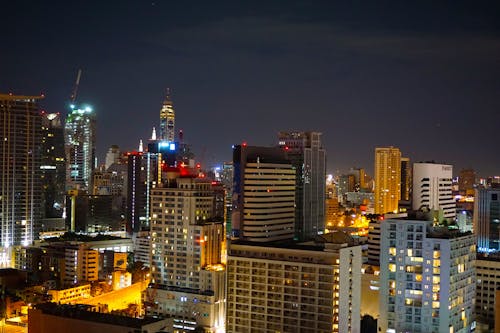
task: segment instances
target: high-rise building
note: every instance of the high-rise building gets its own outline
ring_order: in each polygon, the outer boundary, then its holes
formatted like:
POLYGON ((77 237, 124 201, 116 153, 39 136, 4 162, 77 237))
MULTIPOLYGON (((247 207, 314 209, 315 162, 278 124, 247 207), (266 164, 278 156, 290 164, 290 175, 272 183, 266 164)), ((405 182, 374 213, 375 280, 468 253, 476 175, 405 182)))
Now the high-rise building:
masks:
POLYGON ((223 219, 213 219, 214 209, 213 189, 210 180, 190 177, 181 177, 179 173, 172 169, 167 171, 166 179, 151 191, 151 259, 152 285, 146 294, 147 312, 153 314, 164 314, 174 318, 173 330, 194 330, 198 325, 211 332, 224 331, 225 297, 225 267, 222 256, 226 237, 224 229, 223 219), (149 302, 150 296, 154 302, 149 302))
POLYGON ((120 163, 121 158, 121 154, 119 146, 115 145, 112 145, 108 150, 106 154, 105 161, 105 170, 109 170, 108 169, 112 164, 116 163, 120 163))
POLYGON ((431 211, 439 212, 437 219, 440 221, 447 219, 452 222, 456 215, 456 207, 452 192, 452 177, 453 167, 449 165, 433 163, 414 163, 413 168, 413 197, 412 204, 414 210, 428 209, 431 211))
POLYGON ((67 189, 76 189, 90 191, 91 189, 92 173, 96 167, 96 156, 95 152, 96 146, 96 123, 95 114, 89 106, 84 108, 73 108, 66 118, 65 131, 65 144, 67 171, 66 175, 67 179, 66 183, 67 189))
POLYGON ((44 191, 43 201, 44 203, 44 218, 61 218, 63 215, 66 191, 65 192, 66 172, 64 135, 64 128, 62 124, 60 113, 50 113, 42 112, 43 120, 43 138, 41 159, 42 180, 44 191))
POLYGON ((20 245, 27 246, 37 238, 42 209, 41 151, 42 137, 42 117, 36 101, 44 96, 20 96, 0 94, 0 127, 1 131, 0 150, 0 235, 0 267, 8 267, 12 265, 11 258, 11 246, 20 245))
POLYGON ((379 332, 470 332, 475 325, 474 318, 474 305, 476 282, 476 273, 474 263, 476 255, 475 237, 469 233, 463 233, 443 227, 432 228, 432 221, 421 221, 398 219, 387 219, 381 223, 380 274, 380 316, 378 320, 379 332))
POLYGON ((290 239, 294 238, 295 200, 295 169, 286 156, 285 150, 275 147, 261 147, 244 145, 234 145, 233 152, 234 180, 233 187, 232 233, 234 237, 255 242, 267 242, 290 239))
POLYGON ((317 236, 316 241, 299 244, 278 245, 278 243, 262 245, 238 241, 231 243, 228 259, 227 314, 227 332, 247 332, 255 330, 265 332, 360 332, 361 278, 361 246, 355 245, 351 237, 343 233, 337 232, 317 236))
POLYGON ((385 147, 381 148, 375 148, 375 214, 394 213, 398 211, 398 205, 401 195, 401 153, 399 149, 394 147, 385 147))
POLYGON ((150 195, 152 186, 161 179, 158 175, 161 171, 158 166, 158 154, 146 152, 130 152, 126 154, 128 158, 127 195, 127 225, 126 229, 129 234, 136 233, 145 229, 149 229, 150 221, 150 195))
POLYGON ((286 150, 287 155, 296 171, 295 196, 296 205, 295 212, 295 237, 300 240, 304 240, 311 239, 324 232, 325 226, 326 173, 326 153, 321 142, 321 133, 317 132, 306 132, 295 131, 291 132, 279 132, 278 137, 280 147, 286 150))
POLYGON ((500 251, 500 188, 477 188, 475 191, 474 212, 473 219, 473 229, 477 239, 478 252, 496 252, 500 251))
POLYGON ((174 142, 175 136, 175 112, 173 107, 173 103, 170 96, 170 89, 167 89, 167 93, 160 112, 160 140, 164 140, 168 142, 174 142))
POLYGON ((412 185, 412 172, 410 163, 410 159, 406 157, 402 157, 401 160, 401 199, 399 200, 406 201, 410 201, 411 199, 412 191, 411 193, 412 185))

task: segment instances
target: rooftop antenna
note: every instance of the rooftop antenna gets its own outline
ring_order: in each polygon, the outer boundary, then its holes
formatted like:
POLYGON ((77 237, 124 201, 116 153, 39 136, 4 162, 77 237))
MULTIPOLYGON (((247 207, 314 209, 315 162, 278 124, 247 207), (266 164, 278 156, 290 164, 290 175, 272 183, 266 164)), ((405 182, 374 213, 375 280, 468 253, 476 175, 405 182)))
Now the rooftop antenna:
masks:
POLYGON ((71 104, 74 104, 76 100, 78 89, 82 72, 82 71, 80 68, 77 73, 77 76, 74 88, 72 93, 70 99, 71 104))

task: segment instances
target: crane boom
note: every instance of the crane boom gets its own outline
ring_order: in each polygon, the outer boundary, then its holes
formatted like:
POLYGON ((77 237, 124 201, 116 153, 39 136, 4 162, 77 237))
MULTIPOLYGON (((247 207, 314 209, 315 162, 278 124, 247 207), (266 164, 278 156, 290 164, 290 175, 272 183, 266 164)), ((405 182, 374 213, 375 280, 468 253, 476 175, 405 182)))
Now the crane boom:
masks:
POLYGON ((78 71, 76 80, 74 88, 70 98, 70 102, 73 103, 76 101, 77 94, 79 85, 80 79, 82 72, 82 71, 80 68, 78 71))

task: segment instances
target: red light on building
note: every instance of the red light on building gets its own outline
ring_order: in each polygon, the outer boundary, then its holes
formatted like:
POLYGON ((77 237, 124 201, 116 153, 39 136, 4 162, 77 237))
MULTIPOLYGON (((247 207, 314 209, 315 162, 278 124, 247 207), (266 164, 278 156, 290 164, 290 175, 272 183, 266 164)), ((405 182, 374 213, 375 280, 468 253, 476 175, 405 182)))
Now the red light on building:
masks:
POLYGON ((247 142, 245 140, 242 144, 243 147, 246 147, 247 146, 247 142))

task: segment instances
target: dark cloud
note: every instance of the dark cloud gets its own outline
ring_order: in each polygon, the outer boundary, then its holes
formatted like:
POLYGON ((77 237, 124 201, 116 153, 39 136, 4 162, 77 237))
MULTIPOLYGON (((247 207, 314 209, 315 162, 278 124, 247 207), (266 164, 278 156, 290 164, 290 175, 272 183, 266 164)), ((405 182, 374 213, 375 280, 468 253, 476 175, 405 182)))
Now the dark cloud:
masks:
POLYGON ((44 2, 10 2, 0 26, 6 32, 0 57, 0 90, 33 93, 45 91, 45 108, 59 111, 65 108, 78 68, 84 69, 78 100, 94 104, 98 114, 98 141, 100 157, 112 143, 125 148, 135 148, 140 138, 146 139, 152 127, 157 126, 159 111, 166 87, 172 87, 177 116, 177 127, 184 129, 185 137, 200 154, 205 151, 205 162, 214 163, 230 159, 232 144, 244 140, 257 144, 274 144, 278 129, 322 130, 331 171, 357 165, 372 169, 374 147, 380 145, 398 145, 413 160, 437 160, 455 164, 455 168, 474 166, 484 175, 498 173, 500 162, 495 126, 498 122, 500 79, 500 31, 497 2, 390 2, 274 1, 241 3, 233 1, 185 3, 159 0, 116 2, 111 1, 44 2))

